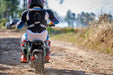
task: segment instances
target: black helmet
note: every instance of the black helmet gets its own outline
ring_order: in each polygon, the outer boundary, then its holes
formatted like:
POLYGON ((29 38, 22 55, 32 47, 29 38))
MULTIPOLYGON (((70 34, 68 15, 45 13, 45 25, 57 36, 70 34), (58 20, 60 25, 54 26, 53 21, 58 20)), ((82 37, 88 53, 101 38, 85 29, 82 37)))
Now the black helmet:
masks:
POLYGON ((28 8, 32 8, 38 6, 42 8, 44 7, 44 0, 28 0, 28 8))

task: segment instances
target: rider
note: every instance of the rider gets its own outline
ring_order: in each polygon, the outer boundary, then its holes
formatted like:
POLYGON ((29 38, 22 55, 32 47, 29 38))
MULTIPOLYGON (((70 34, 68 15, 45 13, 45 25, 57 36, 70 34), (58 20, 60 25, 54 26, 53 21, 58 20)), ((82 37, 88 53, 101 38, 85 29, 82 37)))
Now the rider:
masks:
POLYGON ((47 45, 48 43, 46 50, 46 55, 45 60, 49 61, 50 57, 49 56, 50 53, 49 52, 50 41, 49 40, 48 31, 46 30, 47 26, 47 22, 48 18, 51 22, 50 24, 52 23, 54 24, 58 24, 59 22, 57 18, 56 18, 51 10, 45 10, 44 7, 44 0, 28 0, 28 10, 24 11, 21 17, 21 19, 17 24, 17 29, 21 29, 27 21, 27 29, 26 33, 22 36, 22 42, 21 46, 22 48, 21 55, 21 59, 20 57, 21 62, 27 62, 26 53, 27 53, 26 49, 27 51, 26 47, 26 43, 29 39, 29 41, 33 41, 35 39, 39 39, 45 41, 47 41, 47 45))

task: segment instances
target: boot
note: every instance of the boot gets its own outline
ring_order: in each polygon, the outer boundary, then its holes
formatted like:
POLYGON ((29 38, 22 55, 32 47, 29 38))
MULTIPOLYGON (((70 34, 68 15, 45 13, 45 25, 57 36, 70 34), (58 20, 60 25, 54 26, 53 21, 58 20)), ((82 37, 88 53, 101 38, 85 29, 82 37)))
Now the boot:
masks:
POLYGON ((27 55, 27 50, 25 49, 26 47, 25 48, 26 44, 27 41, 22 41, 21 48, 21 58, 20 59, 21 63, 26 63, 27 62, 26 53, 27 55))
POLYGON ((49 54, 46 54, 45 58, 45 62, 49 62, 50 59, 49 54))
POLYGON ((50 43, 51 43, 48 39, 47 42, 47 46, 46 51, 45 62, 49 62, 50 58, 49 56, 50 54, 50 43))
POLYGON ((20 59, 21 63, 26 63, 27 61, 26 55, 23 55, 23 52, 21 52, 21 58, 20 59))

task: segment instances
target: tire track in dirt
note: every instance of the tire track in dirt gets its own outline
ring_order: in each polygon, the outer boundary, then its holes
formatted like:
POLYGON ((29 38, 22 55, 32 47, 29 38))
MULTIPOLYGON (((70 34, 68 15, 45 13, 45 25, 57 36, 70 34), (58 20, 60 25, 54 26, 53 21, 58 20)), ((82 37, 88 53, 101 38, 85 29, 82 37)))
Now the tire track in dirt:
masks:
MULTIPOLYGON (((51 58, 50 63, 45 64, 45 73, 41 74, 44 75, 113 75, 113 56, 108 55, 103 53, 95 52, 91 50, 85 50, 77 47, 71 43, 58 41, 52 40, 51 39, 52 44, 51 45, 51 58)), ((20 39, 23 33, 8 31, 4 31, 6 32, 0 32, 0 39, 1 37, 0 44, 0 75, 38 75, 36 74, 35 74, 33 69, 30 68, 28 64, 21 64, 20 61, 20 39)), ((39 75, 41 75, 40 73, 39 75)))
POLYGON ((53 42, 55 46, 55 47, 59 48, 57 47, 62 48, 66 48, 64 49, 65 50, 59 49, 61 51, 56 51, 58 52, 56 53, 61 52, 65 53, 66 57, 62 58, 63 61, 66 61, 67 65, 65 66, 69 66, 69 69, 84 71, 87 73, 91 73, 103 75, 107 74, 109 75, 113 75, 113 56, 111 56, 106 54, 91 50, 86 50, 78 48, 74 45, 72 43, 64 42, 60 42, 59 44, 59 41, 53 41, 53 42), (68 65, 71 64, 70 66, 68 65), (69 55, 66 55, 67 54, 69 55))

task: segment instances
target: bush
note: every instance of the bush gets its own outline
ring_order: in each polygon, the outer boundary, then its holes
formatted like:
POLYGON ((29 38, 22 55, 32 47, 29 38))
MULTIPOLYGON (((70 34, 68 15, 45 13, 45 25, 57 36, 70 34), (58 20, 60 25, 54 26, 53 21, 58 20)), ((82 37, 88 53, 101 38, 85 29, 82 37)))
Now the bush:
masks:
POLYGON ((61 31, 65 33, 75 32, 76 31, 72 28, 62 28, 61 31))
POLYGON ((75 29, 69 28, 51 28, 48 30, 52 32, 49 33, 58 33, 57 31, 61 32, 61 33, 51 37, 53 38, 53 39, 66 41, 76 43, 78 45, 91 49, 98 50, 103 52, 108 53, 113 55, 113 23, 108 23, 104 22, 106 23, 97 24, 92 26, 93 27, 85 28, 80 28, 82 29, 76 28, 75 29))
POLYGON ((54 35, 62 33, 63 32, 57 29, 52 28, 48 27, 50 28, 47 28, 47 30, 50 35, 54 35))
POLYGON ((7 20, 5 19, 7 18, 4 18, 0 19, 0 28, 3 28, 4 27, 7 20))

